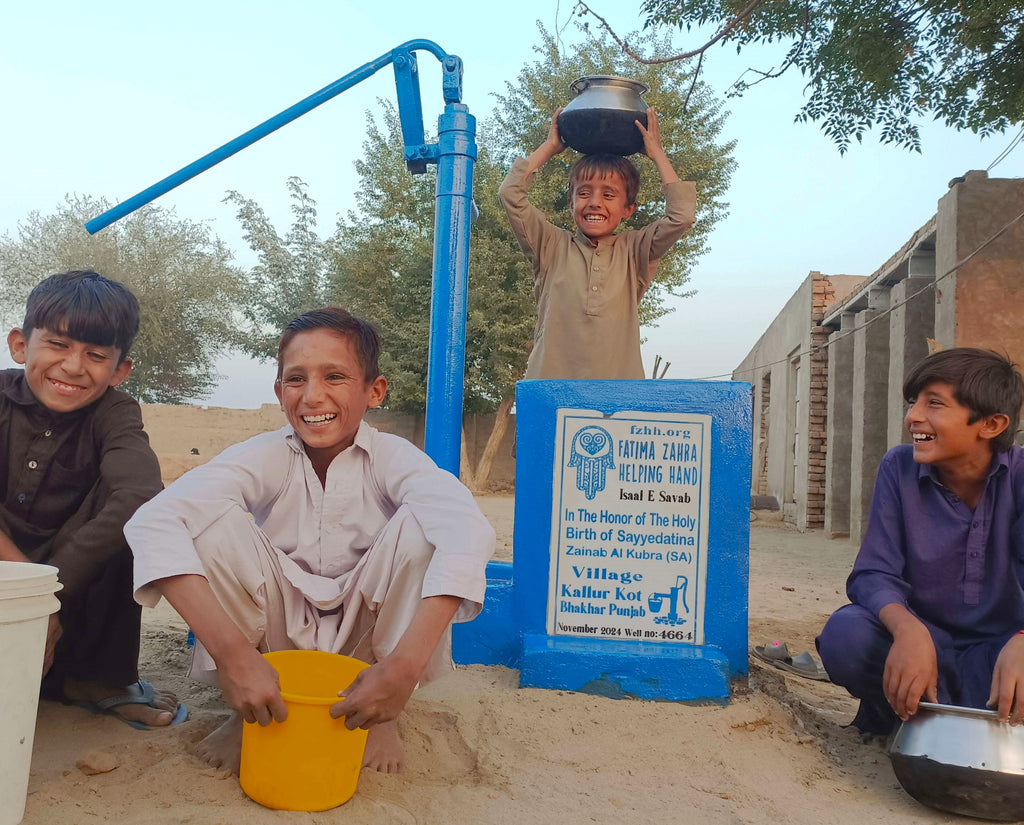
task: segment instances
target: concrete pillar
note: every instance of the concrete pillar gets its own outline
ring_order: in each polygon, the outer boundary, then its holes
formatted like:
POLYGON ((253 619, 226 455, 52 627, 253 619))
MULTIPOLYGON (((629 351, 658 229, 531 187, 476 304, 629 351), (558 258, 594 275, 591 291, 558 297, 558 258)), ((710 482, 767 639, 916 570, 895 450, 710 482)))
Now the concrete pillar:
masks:
POLYGON ((824 528, 827 536, 832 537, 848 535, 850 510, 850 472, 852 409, 853 343, 854 317, 851 312, 841 315, 841 328, 829 336, 828 359, 828 389, 826 401, 827 423, 827 446, 825 476, 825 505, 824 528))
MULTIPOLYGON (((890 314, 889 323, 889 348, 887 449, 911 439, 904 426, 905 407, 902 386, 911 369, 928 354, 927 338, 934 338, 934 292, 931 286, 934 280, 934 270, 931 276, 911 276, 893 285, 890 295, 891 304, 894 308, 890 314)), ((934 253, 928 257, 934 267, 934 253)))
POLYGON ((886 450, 887 428, 889 345, 889 315, 883 315, 885 310, 870 305, 880 303, 885 296, 880 290, 877 296, 873 294, 869 297, 869 308, 856 313, 855 318, 851 420, 850 513, 849 535, 856 540, 862 538, 866 525, 874 483, 880 461, 886 450))
POLYGON ((1024 329, 1020 323, 1024 308, 1024 221, 1016 220, 1024 209, 1024 181, 1017 179, 989 179, 984 171, 970 171, 939 200, 936 225, 936 258, 938 277, 960 263, 958 271, 937 283, 938 304, 936 320, 937 336, 944 347, 967 346, 990 348, 1005 353, 1019 363, 1024 359, 1024 329))

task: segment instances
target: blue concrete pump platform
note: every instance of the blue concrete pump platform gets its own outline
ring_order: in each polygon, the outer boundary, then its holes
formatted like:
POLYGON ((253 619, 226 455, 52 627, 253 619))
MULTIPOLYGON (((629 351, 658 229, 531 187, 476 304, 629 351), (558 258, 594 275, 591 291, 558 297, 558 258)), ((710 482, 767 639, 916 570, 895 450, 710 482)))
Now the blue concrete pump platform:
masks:
POLYGON ((519 669, 521 686, 571 690, 613 697, 689 701, 727 701, 731 679, 747 675, 747 637, 752 404, 750 385, 742 382, 642 381, 545 381, 521 381, 517 389, 517 466, 513 564, 493 562, 487 567, 488 583, 484 610, 475 621, 453 627, 453 652, 456 663, 497 664, 519 669), (710 448, 702 644, 550 634, 548 622, 550 583, 557 410, 594 410, 607 417, 617 413, 692 414, 710 417, 710 448))

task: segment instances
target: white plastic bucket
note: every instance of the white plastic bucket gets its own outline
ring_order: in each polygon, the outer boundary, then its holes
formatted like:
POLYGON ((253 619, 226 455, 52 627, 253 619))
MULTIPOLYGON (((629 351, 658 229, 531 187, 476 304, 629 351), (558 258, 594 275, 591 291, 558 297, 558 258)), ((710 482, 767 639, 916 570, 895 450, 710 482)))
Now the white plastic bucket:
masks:
POLYGON ((48 620, 48 616, 59 609, 59 602, 53 594, 62 587, 57 581, 58 569, 49 565, 0 561, 0 825, 18 825, 24 816, 48 620))

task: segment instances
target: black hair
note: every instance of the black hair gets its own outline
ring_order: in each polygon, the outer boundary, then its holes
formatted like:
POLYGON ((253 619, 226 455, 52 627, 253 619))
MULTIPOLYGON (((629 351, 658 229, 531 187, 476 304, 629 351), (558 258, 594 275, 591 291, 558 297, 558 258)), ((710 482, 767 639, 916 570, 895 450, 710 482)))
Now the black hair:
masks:
POLYGON ((91 270, 72 270, 51 275, 35 286, 28 297, 22 331, 27 339, 34 329, 46 329, 78 341, 98 346, 113 346, 118 349, 120 362, 126 358, 139 328, 139 305, 137 299, 128 288, 91 270))
POLYGON ((349 339, 355 348, 357 358, 363 370, 365 383, 369 384, 379 376, 380 339, 376 328, 368 321, 353 315, 343 308, 337 307, 329 307, 306 312, 296 318, 287 325, 280 338, 278 349, 278 379, 280 380, 283 363, 282 356, 287 346, 297 334, 318 329, 326 329, 349 339))
POLYGON ((617 174, 625 184, 626 206, 636 205, 640 185, 639 174, 635 164, 626 157, 605 153, 595 153, 580 158, 573 166, 570 172, 569 187, 571 197, 580 184, 593 178, 601 178, 611 174, 617 174))
POLYGON ((1008 416, 1010 422, 1005 431, 992 440, 992 451, 997 452, 1009 450, 1014 442, 1024 398, 1024 381, 1015 365, 1009 358, 993 351, 975 348, 960 347, 931 354, 915 366, 905 381, 903 389, 904 398, 910 403, 929 384, 940 382, 952 386, 955 400, 969 410, 968 423, 972 424, 989 415, 1002 414, 1008 416))

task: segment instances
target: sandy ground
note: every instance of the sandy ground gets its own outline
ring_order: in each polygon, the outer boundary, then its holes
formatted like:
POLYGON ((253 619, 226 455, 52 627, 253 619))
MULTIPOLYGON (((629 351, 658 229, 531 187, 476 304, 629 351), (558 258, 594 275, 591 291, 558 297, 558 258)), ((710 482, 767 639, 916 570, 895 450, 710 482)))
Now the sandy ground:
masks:
MULTIPOLYGON (((737 683, 729 705, 697 705, 609 699, 568 692, 518 688, 518 673, 504 668, 466 667, 415 695, 400 726, 408 746, 408 770, 397 776, 363 772, 355 798, 342 807, 323 813, 271 812, 248 800, 233 777, 224 777, 194 758, 191 747, 226 714, 217 691, 188 683, 184 676, 187 660, 184 623, 168 609, 161 608, 144 615, 143 675, 178 692, 193 710, 190 721, 167 731, 139 732, 111 718, 93 716, 77 708, 41 703, 25 825, 78 825, 88 823, 228 825, 274 823, 472 823, 558 825, 581 823, 771 823, 859 825, 864 822, 935 823, 968 821, 925 809, 899 789, 884 751, 844 728, 856 706, 840 689, 751 664, 750 683, 737 683), (88 777, 75 763, 96 750, 114 757, 116 769, 88 777)), ((813 638, 829 613, 844 602, 843 584, 856 550, 848 541, 826 541, 820 533, 801 534, 781 524, 776 514, 758 512, 751 526, 750 645, 778 639, 787 641, 793 654, 813 647, 813 638)), ((498 558, 511 559, 513 498, 490 496, 479 500, 499 533, 498 558)))

